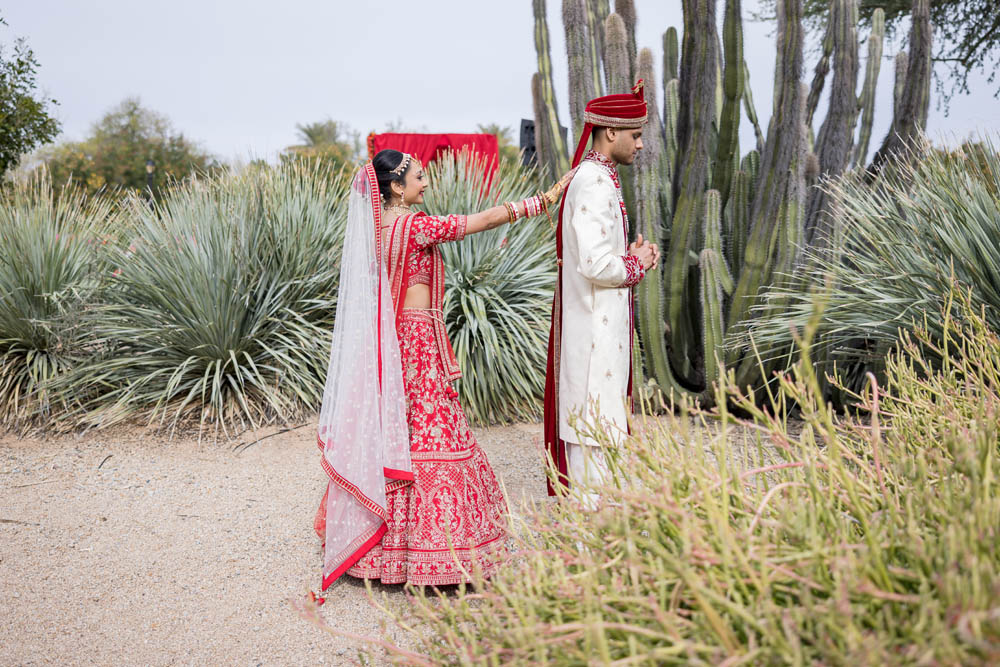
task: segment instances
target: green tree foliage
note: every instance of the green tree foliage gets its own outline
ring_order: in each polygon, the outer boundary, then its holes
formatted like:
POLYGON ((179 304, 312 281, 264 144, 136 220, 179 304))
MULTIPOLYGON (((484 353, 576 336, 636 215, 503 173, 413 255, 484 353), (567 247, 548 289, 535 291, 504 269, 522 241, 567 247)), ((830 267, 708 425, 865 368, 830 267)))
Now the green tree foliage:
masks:
POLYGON ((92 193, 105 188, 120 188, 132 190, 144 190, 147 186, 146 162, 151 159, 154 163, 154 194, 169 181, 180 180, 192 174, 217 166, 215 159, 174 128, 167 117, 142 106, 138 98, 127 98, 93 125, 90 136, 79 142, 65 142, 42 150, 39 156, 49 169, 54 183, 63 185, 70 179, 83 185, 88 192, 92 193))
MULTIPOLYGON (((0 44, 0 177, 18 163, 21 156, 54 139, 59 133, 59 122, 50 115, 50 105, 56 105, 56 101, 36 93, 36 72, 39 64, 24 39, 18 39, 9 55, 0 44)), ((0 25, 6 25, 5 21, 0 17, 0 25)))
POLYGON ((513 137, 513 129, 509 126, 502 126, 497 123, 489 123, 477 125, 477 132, 487 134, 492 134, 496 136, 498 141, 499 153, 500 158, 515 162, 520 160, 520 149, 516 144, 513 137))
POLYGON ((323 121, 296 125, 297 133, 301 143, 286 148, 282 156, 284 161, 293 160, 318 161, 328 163, 336 169, 357 166, 362 156, 363 145, 359 133, 343 123, 329 119, 323 121))
MULTIPOLYGON (((969 93, 969 75, 977 71, 986 73, 989 83, 997 84, 996 74, 1000 64, 1000 4, 995 0, 930 0, 931 21, 934 26, 937 47, 934 60, 948 65, 951 88, 946 90, 944 80, 938 80, 938 88, 946 101, 956 93, 969 93)), ((890 36, 897 27, 907 31, 913 4, 912 0, 860 0, 860 11, 862 22, 869 25, 874 11, 879 8, 884 9, 887 29, 890 36)), ((829 0, 805 0, 805 16, 811 28, 820 34, 825 28, 829 7, 829 0)), ((764 13, 772 11, 774 0, 766 0, 762 3, 766 8, 764 13)), ((994 95, 1000 97, 1000 85, 997 85, 994 95)))

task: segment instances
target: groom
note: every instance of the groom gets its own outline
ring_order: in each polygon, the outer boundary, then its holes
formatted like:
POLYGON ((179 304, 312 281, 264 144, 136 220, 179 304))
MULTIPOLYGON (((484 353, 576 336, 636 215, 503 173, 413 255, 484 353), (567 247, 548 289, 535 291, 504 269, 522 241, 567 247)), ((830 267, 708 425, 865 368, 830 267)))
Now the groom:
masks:
MULTIPOLYGON (((590 428, 603 429, 614 443, 628 430, 627 413, 630 409, 631 384, 632 300, 631 290, 658 261, 658 247, 639 238, 627 246, 628 220, 616 165, 631 164, 642 147, 641 134, 648 114, 641 79, 630 94, 604 96, 586 104, 585 125, 572 165, 578 169, 564 195, 556 231, 558 271, 549 341, 545 399, 545 445, 556 467, 560 486, 568 487, 570 482, 598 482, 608 473, 601 442, 591 437, 590 428), (592 149, 584 154, 592 135, 592 149)), ((549 496, 557 492, 550 480, 549 496)))

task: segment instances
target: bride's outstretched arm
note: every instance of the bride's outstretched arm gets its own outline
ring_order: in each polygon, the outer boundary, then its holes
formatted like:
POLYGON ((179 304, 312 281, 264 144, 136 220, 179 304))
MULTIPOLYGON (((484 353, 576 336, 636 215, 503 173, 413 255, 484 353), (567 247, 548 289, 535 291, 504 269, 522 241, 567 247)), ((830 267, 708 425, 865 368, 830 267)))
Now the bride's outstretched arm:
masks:
POLYGON ((574 169, 565 174, 548 192, 527 199, 520 202, 510 202, 467 216, 466 235, 482 232, 527 217, 532 217, 555 205, 574 174, 574 169))

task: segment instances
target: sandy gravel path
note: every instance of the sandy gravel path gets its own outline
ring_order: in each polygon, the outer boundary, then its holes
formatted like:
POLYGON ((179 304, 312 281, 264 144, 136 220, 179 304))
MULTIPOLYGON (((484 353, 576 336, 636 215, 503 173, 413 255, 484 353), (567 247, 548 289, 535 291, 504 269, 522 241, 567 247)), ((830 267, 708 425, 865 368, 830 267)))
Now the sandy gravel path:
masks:
MULTIPOLYGON (((239 454, 232 451, 233 445, 275 432, 246 433, 230 444, 129 432, 48 439, 0 438, 0 665, 132 664, 151 665, 208 664, 259 665, 352 664, 352 642, 333 638, 301 620, 288 606, 288 599, 318 587, 321 551, 310 524, 325 483, 310 425, 260 441, 239 454)), ((475 430, 516 510, 522 498, 544 496, 539 424, 475 430)), ((367 600, 363 585, 347 579, 331 588, 321 612, 331 625, 361 635, 378 635, 381 615, 367 600)), ((395 597, 399 587, 385 587, 395 597)))

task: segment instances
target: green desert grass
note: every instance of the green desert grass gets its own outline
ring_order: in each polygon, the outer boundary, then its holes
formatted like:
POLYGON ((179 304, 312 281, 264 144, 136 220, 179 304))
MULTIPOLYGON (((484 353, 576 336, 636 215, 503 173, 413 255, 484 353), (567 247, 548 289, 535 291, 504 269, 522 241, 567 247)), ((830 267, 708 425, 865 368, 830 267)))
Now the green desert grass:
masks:
POLYGON ((952 292, 947 302, 941 337, 921 328, 902 334, 887 360, 885 384, 871 380, 857 399, 858 415, 837 415, 824 400, 807 351, 822 314, 815 313, 799 342, 802 358, 763 404, 729 386, 730 404, 740 409, 740 418, 723 406, 708 414, 691 408, 629 440, 614 459, 615 482, 598 490, 603 501, 594 512, 571 497, 537 506, 518 531, 520 548, 506 568, 489 581, 437 596, 415 591, 405 606, 391 610, 406 640, 381 642, 389 658, 401 663, 475 665, 510 664, 584 665, 589 664, 995 664, 1000 658, 1000 490, 997 467, 1000 442, 1000 339, 965 292, 952 292), (801 420, 793 429, 785 415, 796 404, 801 420), (742 451, 734 451, 734 432, 743 438, 742 451))

